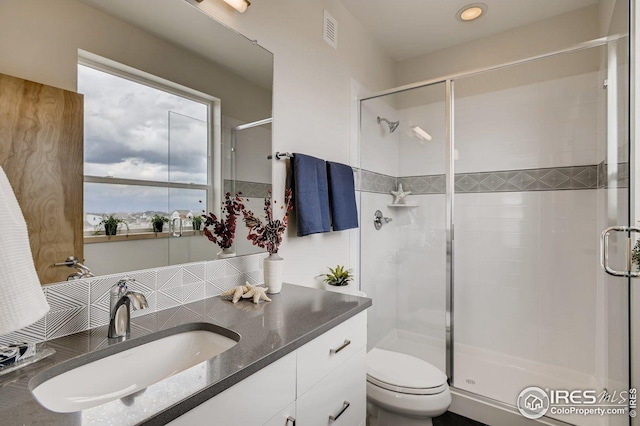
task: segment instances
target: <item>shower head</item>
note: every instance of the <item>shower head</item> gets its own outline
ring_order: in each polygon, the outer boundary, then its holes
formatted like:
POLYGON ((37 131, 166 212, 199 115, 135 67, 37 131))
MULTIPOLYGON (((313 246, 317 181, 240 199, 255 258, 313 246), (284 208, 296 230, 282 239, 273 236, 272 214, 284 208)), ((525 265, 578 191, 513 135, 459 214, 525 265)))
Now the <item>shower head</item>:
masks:
POLYGON ((385 118, 382 118, 378 116, 377 119, 377 123, 380 124, 382 120, 383 121, 386 122, 389 126, 390 133, 392 133, 396 130, 400 123, 400 121, 392 122, 385 118))

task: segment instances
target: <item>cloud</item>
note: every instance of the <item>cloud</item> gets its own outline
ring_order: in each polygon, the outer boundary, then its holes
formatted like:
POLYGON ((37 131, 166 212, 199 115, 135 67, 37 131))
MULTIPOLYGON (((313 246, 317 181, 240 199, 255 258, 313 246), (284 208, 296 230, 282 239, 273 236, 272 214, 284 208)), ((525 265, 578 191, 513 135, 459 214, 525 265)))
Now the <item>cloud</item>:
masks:
POLYGON ((78 90, 85 95, 85 173, 91 175, 166 181, 170 175, 171 181, 207 184, 207 121, 208 110, 206 105, 83 66, 78 66, 78 90))

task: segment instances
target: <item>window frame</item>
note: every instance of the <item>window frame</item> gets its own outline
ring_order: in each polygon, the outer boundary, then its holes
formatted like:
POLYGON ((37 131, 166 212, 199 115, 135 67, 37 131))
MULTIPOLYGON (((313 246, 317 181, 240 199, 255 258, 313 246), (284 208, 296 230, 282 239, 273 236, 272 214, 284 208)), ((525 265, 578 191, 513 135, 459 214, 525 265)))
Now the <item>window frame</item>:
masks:
MULTIPOLYGON (((83 183, 111 184, 132 186, 157 187, 172 189, 193 189, 204 190, 206 194, 205 211, 214 211, 215 206, 219 204, 214 200, 220 200, 222 188, 221 173, 221 103, 220 99, 180 84, 116 62, 85 51, 79 50, 76 68, 81 65, 121 78, 203 104, 207 106, 207 184, 184 183, 167 181, 168 182, 125 178, 107 177, 88 175, 84 174, 84 158, 83 162, 83 183)), ((145 234, 153 231, 151 227, 134 230, 128 234, 145 234)), ((85 240, 94 234, 85 230, 84 235, 85 240)), ((83 218, 85 213, 83 204, 83 218)))

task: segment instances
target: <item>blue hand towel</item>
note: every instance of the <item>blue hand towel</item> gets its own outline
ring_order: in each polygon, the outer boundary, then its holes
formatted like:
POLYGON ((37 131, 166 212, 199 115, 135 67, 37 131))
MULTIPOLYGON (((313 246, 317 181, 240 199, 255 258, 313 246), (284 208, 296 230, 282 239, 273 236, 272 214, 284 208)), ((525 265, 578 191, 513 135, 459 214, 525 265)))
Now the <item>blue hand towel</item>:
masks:
POLYGON ((330 231, 330 221, 328 188, 326 164, 324 160, 294 152, 292 172, 294 185, 293 189, 297 223, 297 235, 302 236, 330 231))
POLYGON ((333 230, 336 231, 358 228, 358 220, 353 171, 351 167, 344 164, 333 162, 327 162, 328 177, 329 185, 330 205, 333 223, 333 230))

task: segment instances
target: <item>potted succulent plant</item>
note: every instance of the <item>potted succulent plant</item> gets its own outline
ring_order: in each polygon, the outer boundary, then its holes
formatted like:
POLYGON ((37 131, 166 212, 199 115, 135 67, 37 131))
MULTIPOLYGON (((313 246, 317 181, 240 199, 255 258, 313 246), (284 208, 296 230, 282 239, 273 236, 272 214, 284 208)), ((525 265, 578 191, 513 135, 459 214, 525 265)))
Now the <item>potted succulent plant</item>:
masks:
POLYGON ((129 230, 128 223, 124 219, 118 218, 112 214, 108 216, 106 216, 102 219, 97 226, 96 233, 97 235, 101 227, 105 229, 105 235, 110 236, 116 235, 118 230, 123 223, 127 230, 127 235, 129 230))
MULTIPOLYGON (((265 198, 264 209, 266 219, 264 223, 253 212, 243 208, 242 212, 244 221, 249 230, 247 238, 254 245, 267 250, 269 254, 268 258, 264 259, 264 274, 265 286, 268 287, 268 293, 272 294, 280 292, 282 287, 283 259, 278 255, 278 250, 283 238, 283 236, 288 224, 288 217, 289 211, 293 208, 292 203, 292 193, 291 189, 286 189, 284 204, 279 208, 284 211, 282 219, 275 219, 273 211, 271 192, 269 190, 269 196, 265 198)), ((274 199, 273 204, 277 203, 274 199)))
POLYGON ((164 223, 168 223, 169 219, 166 217, 155 214, 151 219, 152 229, 153 227, 153 232, 157 233, 161 233, 163 230, 164 223))
POLYGON ((325 274, 321 274, 320 277, 324 277, 325 289, 332 291, 336 291, 346 293, 351 293, 352 289, 348 288, 349 284, 353 281, 354 277, 352 273, 351 269, 346 269, 342 265, 338 265, 334 268, 328 267, 330 273, 325 274))

